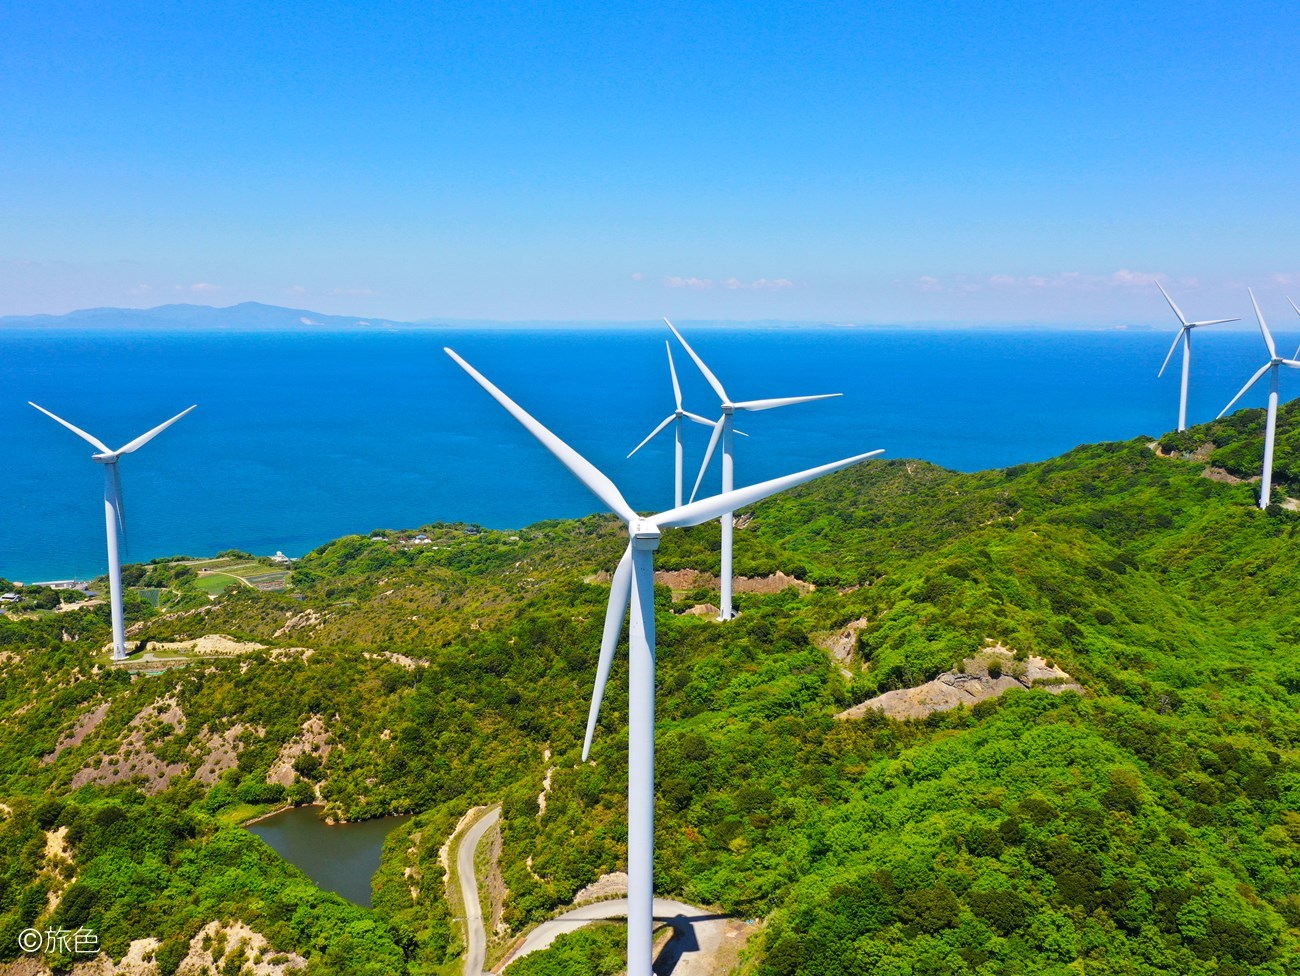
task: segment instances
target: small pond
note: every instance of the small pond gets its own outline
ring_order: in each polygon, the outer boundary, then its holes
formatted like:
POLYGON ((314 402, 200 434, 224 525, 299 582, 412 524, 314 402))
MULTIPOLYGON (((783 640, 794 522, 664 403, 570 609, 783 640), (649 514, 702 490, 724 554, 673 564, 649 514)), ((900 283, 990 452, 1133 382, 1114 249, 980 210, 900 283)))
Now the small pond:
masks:
POLYGON ((246 828, 258 836, 284 858, 308 875, 320 888, 334 892, 363 907, 371 907, 371 881, 379 866, 382 847, 387 834, 410 817, 393 816, 340 825, 327 825, 320 817, 321 807, 304 806, 286 810, 252 824, 246 828))

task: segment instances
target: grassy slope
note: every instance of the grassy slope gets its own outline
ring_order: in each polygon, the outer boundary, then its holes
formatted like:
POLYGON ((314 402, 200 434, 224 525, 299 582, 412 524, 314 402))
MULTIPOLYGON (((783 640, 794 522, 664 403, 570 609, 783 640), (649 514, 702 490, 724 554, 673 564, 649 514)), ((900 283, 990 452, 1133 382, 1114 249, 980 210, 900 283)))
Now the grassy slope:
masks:
MULTIPOLYGON (((1158 457, 1141 441, 1081 448, 1049 463, 966 475, 915 462, 874 463, 762 504, 737 542, 740 573, 794 572, 820 584, 812 595, 740 596, 743 617, 727 627, 670 613, 668 592, 660 592, 658 880, 662 889, 770 920, 750 967, 755 973, 936 973, 1089 972, 1281 973, 1300 965, 1300 762, 1300 665, 1296 659, 1296 517, 1251 508, 1251 488, 1201 478, 1203 463, 1158 457), (1024 693, 922 724, 833 721, 833 712, 886 688, 917 683, 952 665, 989 638, 1054 658, 1088 687, 1088 696, 1024 693), (807 637, 863 616, 862 672, 846 682, 807 637)), ((384 971, 398 953, 413 970, 442 965, 456 949, 444 908, 426 896, 437 888, 436 848, 468 805, 503 800, 511 922, 538 917, 621 860, 626 673, 615 667, 592 765, 575 768, 607 587, 583 580, 615 563, 624 542, 610 519, 594 518, 471 537, 455 526, 428 528, 439 549, 344 538, 308 556, 296 571, 299 597, 244 590, 148 624, 159 640, 212 632, 318 649, 311 657, 206 665, 159 677, 73 676, 103 632, 102 614, 0 626, 0 648, 32 649, 5 666, 0 717, 0 798, 15 808, 0 869, 0 929, 37 919, 37 823, 139 823, 161 804, 175 811, 174 841, 153 854, 83 826, 77 856, 87 913, 114 946, 145 933, 180 938, 203 921, 227 912, 267 930, 278 947, 310 952, 320 971, 384 971), (312 714, 325 717, 340 746, 321 771, 324 796, 350 815, 424 811, 389 843, 372 914, 319 895, 219 815, 237 803, 265 799, 263 777, 277 750, 312 714), (182 784, 149 801, 125 788, 83 788, 62 811, 48 808, 91 754, 110 750, 142 706, 172 693, 188 718, 183 732, 157 731, 153 748, 170 762, 191 759, 201 730, 248 726, 239 765, 212 791, 182 784), (175 903, 104 915, 110 891, 131 892, 146 868, 175 891, 175 903), (84 743, 45 766, 38 759, 102 694, 113 698, 108 718, 84 743), (545 817, 536 817, 546 743, 557 769, 545 817), (199 866, 239 859, 242 882, 233 886, 199 866), (425 897, 412 904, 403 867, 423 872, 425 897), (373 654, 391 650, 430 662, 412 671, 373 654), (351 956, 329 948, 348 930, 351 956)), ((717 527, 666 534, 659 565, 716 570, 717 527)), ((1194 450, 1209 433, 1247 460, 1255 411, 1173 444, 1194 450)), ((1279 471, 1296 459, 1284 438, 1279 471)))

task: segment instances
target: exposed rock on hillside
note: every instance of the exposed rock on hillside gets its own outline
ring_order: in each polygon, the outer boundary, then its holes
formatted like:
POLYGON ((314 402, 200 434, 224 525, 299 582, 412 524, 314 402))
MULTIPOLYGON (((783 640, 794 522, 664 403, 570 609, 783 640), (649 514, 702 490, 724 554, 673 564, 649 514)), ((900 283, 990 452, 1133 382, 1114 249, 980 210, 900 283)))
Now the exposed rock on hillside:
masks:
POLYGON ((596 881, 577 892, 571 903, 575 906, 590 902, 598 901, 618 897, 626 897, 628 890, 628 875, 624 872, 614 872, 600 876, 596 881))
POLYGON ((294 760, 306 753, 312 753, 324 760, 335 747, 330 741, 329 732, 320 716, 313 716, 303 724, 301 733, 283 745, 277 757, 268 771, 267 782, 287 786, 292 785, 296 777, 293 767, 294 760))
POLYGON ((131 721, 116 753, 95 758, 74 775, 71 786, 75 789, 90 783, 106 785, 140 779, 145 793, 156 794, 166 788, 172 778, 182 774, 186 768, 184 764, 163 762, 146 744, 151 741, 160 741, 185 729, 185 717, 175 697, 168 695, 143 708, 131 721), (158 736, 165 724, 171 726, 171 731, 158 736))
POLYGON ((870 620, 863 617, 848 622, 841 628, 828 634, 812 637, 814 644, 829 652, 840 664, 847 664, 851 662, 857 648, 858 633, 867 626, 870 620))
MULTIPOLYGON (((778 571, 771 575, 763 577, 734 577, 733 592, 770 594, 779 592, 790 586, 806 593, 815 589, 815 585, 778 571)), ((719 577, 693 569, 683 569, 671 571, 656 571, 655 583, 669 587, 675 591, 686 591, 696 589, 719 589, 719 577)))
MULTIPOLYGON (((244 747, 241 737, 245 730, 245 726, 239 722, 222 732, 217 732, 205 727, 199 735, 198 747, 205 755, 194 773, 194 780, 207 785, 215 784, 224 772, 235 767, 240 753, 244 747)), ((254 732, 259 735, 264 735, 264 729, 256 728, 254 732)))
POLYGON ((986 648, 963 662, 958 670, 945 672, 933 680, 914 688, 889 691, 836 715, 840 719, 858 718, 873 709, 895 719, 923 718, 935 712, 950 710, 961 705, 971 706, 1015 688, 1037 688, 1055 694, 1068 690, 1082 691, 1081 687, 1062 669, 1040 657, 1030 656, 1024 661, 1017 661, 1010 650, 999 645, 986 648))
POLYGON ((87 712, 81 716, 71 730, 62 736, 52 752, 42 757, 41 761, 43 765, 47 765, 55 760, 64 750, 77 746, 95 729, 108 713, 110 702, 105 701, 95 708, 87 712))
POLYGON ((223 634, 208 634, 193 640, 173 641, 149 641, 146 650, 153 653, 160 653, 187 651, 199 656, 221 656, 242 654, 265 649, 265 645, 254 642, 242 642, 223 634))
POLYGON ((226 923, 212 922, 205 926, 191 941, 188 953, 177 969, 178 976, 200 976, 200 974, 233 972, 250 973, 254 976, 278 976, 304 968, 306 964, 305 958, 297 954, 277 952, 271 948, 265 937, 242 922, 235 921, 226 923))

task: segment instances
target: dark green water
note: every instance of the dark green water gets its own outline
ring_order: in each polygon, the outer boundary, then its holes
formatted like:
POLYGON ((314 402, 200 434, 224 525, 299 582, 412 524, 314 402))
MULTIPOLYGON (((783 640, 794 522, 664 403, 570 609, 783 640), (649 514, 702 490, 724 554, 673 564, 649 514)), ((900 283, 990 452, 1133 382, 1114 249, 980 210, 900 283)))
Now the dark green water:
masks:
POLYGON ((320 818, 320 807, 305 806, 284 811, 246 828, 262 839, 286 860, 298 867, 323 889, 335 892, 363 907, 371 907, 371 881, 379 866, 383 843, 388 833, 409 817, 403 816, 384 817, 355 823, 329 826, 320 818))

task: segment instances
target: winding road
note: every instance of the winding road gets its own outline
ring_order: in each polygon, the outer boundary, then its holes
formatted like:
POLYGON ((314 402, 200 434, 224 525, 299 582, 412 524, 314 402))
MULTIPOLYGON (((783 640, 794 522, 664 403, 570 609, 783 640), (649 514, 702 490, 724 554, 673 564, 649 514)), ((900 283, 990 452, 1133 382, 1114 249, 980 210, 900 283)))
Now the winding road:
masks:
POLYGON ((461 896, 464 907, 467 932, 467 945, 463 973, 467 976, 484 976, 484 966, 486 959, 486 937, 474 861, 478 845, 486 833, 497 823, 500 813, 500 807, 494 807, 467 830, 457 850, 456 861, 461 896))
MULTIPOLYGON (((655 920, 673 929, 673 937, 665 944, 653 966, 654 976, 713 976, 717 957, 726 937, 729 917, 671 899, 655 898, 652 904, 655 920)), ((456 863, 467 931, 463 976, 493 976, 485 968, 487 942, 475 866, 475 855, 482 838, 499 822, 500 808, 494 807, 466 830, 456 850, 456 863)), ((531 931, 498 968, 498 972, 524 956, 547 948, 562 934, 575 931, 595 921, 627 917, 628 899, 620 898, 582 905, 541 924, 531 931)))

